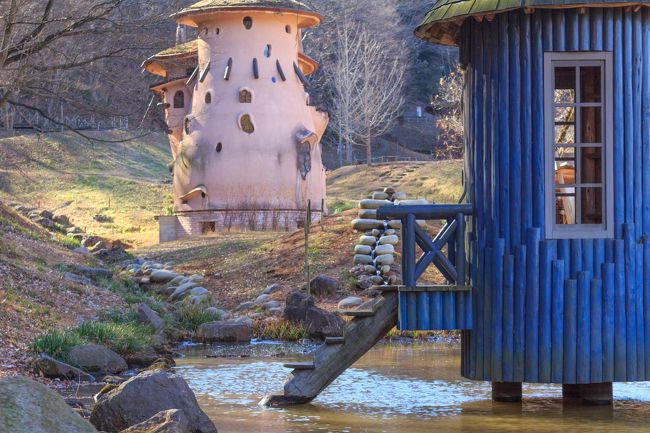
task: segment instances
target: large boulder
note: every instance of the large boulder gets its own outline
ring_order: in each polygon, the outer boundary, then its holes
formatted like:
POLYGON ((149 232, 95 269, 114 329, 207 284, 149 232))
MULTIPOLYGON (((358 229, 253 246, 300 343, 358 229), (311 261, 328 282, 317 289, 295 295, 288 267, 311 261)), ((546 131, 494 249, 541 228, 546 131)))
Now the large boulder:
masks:
POLYGON ((121 433, 193 433, 189 428, 189 423, 183 411, 181 410, 171 409, 173 410, 162 411, 145 421, 130 427, 127 429, 122 431, 121 433))
POLYGON ((249 342, 252 337, 252 328, 249 323, 239 322, 218 321, 214 322, 211 322, 200 325, 197 331, 197 339, 205 343, 222 342, 249 342))
POLYGON ((302 324, 308 331, 311 338, 322 338, 330 336, 340 336, 343 332, 344 322, 339 316, 316 307, 314 302, 314 298, 301 292, 292 292, 287 298, 284 312, 284 316, 287 320, 302 324))
POLYGON ((322 297, 335 296, 339 288, 339 284, 337 280, 331 277, 324 275, 319 275, 312 279, 310 283, 310 288, 311 294, 317 297, 322 297))
POLYGON ((160 412, 175 409, 182 411, 186 416, 190 433, 217 433, 217 429, 207 416, 200 408, 195 396, 185 381, 178 375, 172 372, 157 370, 144 372, 123 383, 117 388, 110 391, 102 397, 94 408, 90 420, 98 429, 108 432, 117 432, 146 421, 160 412))
POLYGON ((23 377, 13 377, 0 380, 0 432, 14 433, 97 433, 96 429, 66 404, 63 398, 43 385, 23 377))
POLYGON ((41 354, 33 361, 33 367, 40 372, 46 377, 51 378, 61 378, 75 380, 88 381, 95 382, 95 377, 78 368, 72 366, 55 359, 45 354, 41 354))
POLYGON ((90 372, 98 372, 114 374, 123 372, 128 369, 127 363, 123 358, 113 351, 101 345, 91 344, 72 347, 69 354, 69 359, 72 364, 90 372))

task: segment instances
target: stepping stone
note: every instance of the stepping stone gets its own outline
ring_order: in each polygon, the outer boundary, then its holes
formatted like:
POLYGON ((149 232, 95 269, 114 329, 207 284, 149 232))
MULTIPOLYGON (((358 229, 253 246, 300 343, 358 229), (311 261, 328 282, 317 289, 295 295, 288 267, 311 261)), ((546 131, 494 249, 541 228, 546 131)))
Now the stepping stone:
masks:
POLYGON ((313 362, 298 362, 294 363, 287 363, 283 364, 284 367, 289 369, 300 370, 311 370, 315 369, 315 366, 313 362))

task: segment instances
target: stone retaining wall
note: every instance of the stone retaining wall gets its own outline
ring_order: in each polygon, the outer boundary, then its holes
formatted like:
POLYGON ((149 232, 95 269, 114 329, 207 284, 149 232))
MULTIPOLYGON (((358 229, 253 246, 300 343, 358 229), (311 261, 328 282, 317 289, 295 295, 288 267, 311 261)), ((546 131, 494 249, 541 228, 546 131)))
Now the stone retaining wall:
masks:
MULTIPOLYGON (((197 236, 205 235, 214 232, 241 231, 293 231, 303 226, 306 212, 302 210, 213 210, 209 211, 202 211, 179 213, 172 216, 158 216, 159 226, 159 239, 161 243, 197 236)), ((312 222, 319 222, 321 218, 321 211, 312 211, 312 222)))

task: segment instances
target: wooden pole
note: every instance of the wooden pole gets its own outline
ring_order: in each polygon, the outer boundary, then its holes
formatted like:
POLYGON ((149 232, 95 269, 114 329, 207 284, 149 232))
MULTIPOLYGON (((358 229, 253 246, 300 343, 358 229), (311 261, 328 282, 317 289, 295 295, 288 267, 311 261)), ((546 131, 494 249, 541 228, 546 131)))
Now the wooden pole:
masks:
POLYGON ((309 255, 309 235, 311 223, 311 201, 310 198, 307 202, 307 207, 305 223, 304 227, 305 241, 305 264, 306 286, 306 290, 308 297, 311 293, 310 286, 310 278, 309 255))

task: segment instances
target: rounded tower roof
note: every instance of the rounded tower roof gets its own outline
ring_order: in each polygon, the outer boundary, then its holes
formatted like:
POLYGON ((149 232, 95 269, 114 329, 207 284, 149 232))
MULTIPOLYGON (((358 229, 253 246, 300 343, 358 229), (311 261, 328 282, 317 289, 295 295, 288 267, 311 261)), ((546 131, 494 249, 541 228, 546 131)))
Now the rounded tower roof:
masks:
POLYGON ((635 1, 605 0, 588 2, 580 0, 454 0, 438 0, 426 16, 422 24, 415 29, 416 36, 429 42, 447 45, 453 45, 457 43, 458 33, 463 22, 470 17, 483 17, 519 9, 534 9, 538 8, 551 9, 610 7, 633 7, 650 6, 650 0, 635 1))
POLYGON ((151 73, 162 76, 165 76, 168 62, 177 62, 178 60, 187 58, 192 59, 198 57, 198 40, 193 40, 188 42, 166 49, 148 58, 141 66, 144 69, 151 73))
POLYGON ((296 0, 202 0, 194 4, 185 8, 172 16, 180 23, 192 26, 197 26, 201 16, 218 12, 235 12, 258 11, 279 12, 296 13, 301 19, 299 26, 305 28, 316 26, 321 22, 323 17, 305 4, 296 0))

